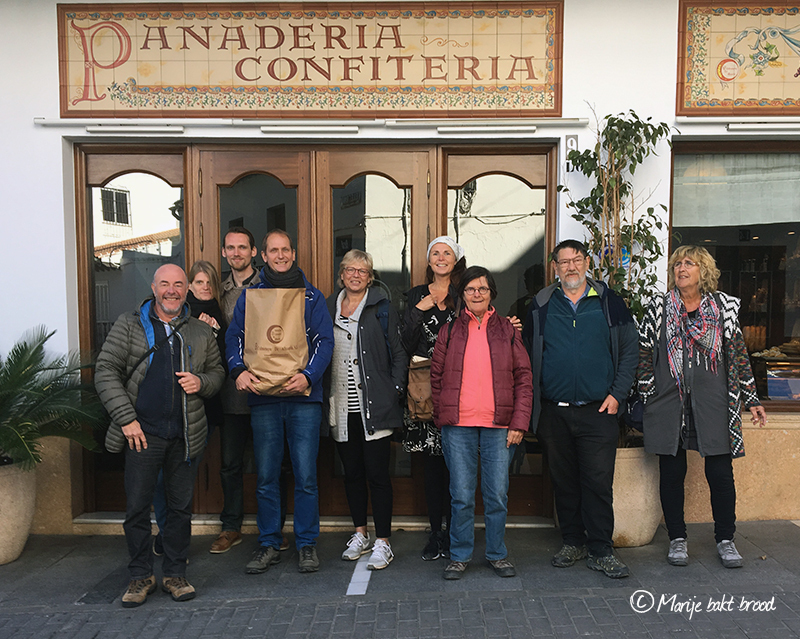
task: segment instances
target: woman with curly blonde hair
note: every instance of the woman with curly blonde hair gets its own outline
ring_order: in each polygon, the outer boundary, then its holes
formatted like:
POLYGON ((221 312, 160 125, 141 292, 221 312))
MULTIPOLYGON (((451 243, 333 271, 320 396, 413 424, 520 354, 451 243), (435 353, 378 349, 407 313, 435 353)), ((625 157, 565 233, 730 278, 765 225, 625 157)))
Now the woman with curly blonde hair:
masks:
POLYGON ((684 515, 684 482, 687 470, 686 450, 696 450, 705 459, 705 472, 710 490, 718 554, 725 568, 741 567, 742 559, 733 542, 735 527, 735 493, 732 459, 744 455, 741 424, 742 405, 751 412, 753 423, 762 426, 767 422, 765 412, 757 397, 755 384, 738 319, 740 300, 716 290, 720 273, 713 258, 706 249, 696 246, 681 246, 669 258, 668 293, 652 300, 640 327, 639 391, 645 402, 644 421, 644 440, 646 452, 659 454, 661 502, 670 542, 667 560, 671 565, 684 566, 689 562, 684 515))

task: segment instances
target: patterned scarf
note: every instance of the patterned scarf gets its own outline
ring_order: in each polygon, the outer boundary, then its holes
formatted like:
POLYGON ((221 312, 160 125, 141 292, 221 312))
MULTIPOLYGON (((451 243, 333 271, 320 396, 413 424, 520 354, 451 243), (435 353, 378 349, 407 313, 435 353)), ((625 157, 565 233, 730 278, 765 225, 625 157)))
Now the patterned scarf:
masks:
POLYGON ((683 346, 685 340, 688 350, 689 361, 695 360, 698 366, 701 362, 716 375, 718 361, 722 346, 722 327, 720 321, 720 313, 712 295, 703 294, 696 318, 690 319, 676 287, 670 292, 666 306, 666 334, 668 361, 672 376, 676 379, 681 398, 683 394, 685 384, 683 368, 684 357, 683 346))

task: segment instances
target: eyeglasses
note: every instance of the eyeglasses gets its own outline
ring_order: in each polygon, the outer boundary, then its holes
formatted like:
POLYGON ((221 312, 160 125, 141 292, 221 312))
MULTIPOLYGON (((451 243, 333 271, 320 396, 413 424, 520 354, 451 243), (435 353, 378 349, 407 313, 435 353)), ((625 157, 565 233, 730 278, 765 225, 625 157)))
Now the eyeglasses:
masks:
POLYGON ((687 259, 686 260, 677 262, 673 265, 673 269, 677 271, 678 270, 683 267, 690 269, 698 265, 697 263, 687 259))
POLYGON ((560 268, 564 268, 571 265, 578 266, 586 259, 584 256, 580 256, 570 259, 557 260, 556 263, 560 268))
POLYGON ((470 297, 476 293, 480 293, 481 295, 485 295, 491 290, 487 287, 483 286, 478 288, 472 287, 466 287, 463 292, 470 297))
POLYGON ((351 276, 357 273, 360 276, 365 277, 369 275, 369 270, 361 268, 356 268, 351 266, 346 268, 345 266, 344 271, 347 275, 351 276))

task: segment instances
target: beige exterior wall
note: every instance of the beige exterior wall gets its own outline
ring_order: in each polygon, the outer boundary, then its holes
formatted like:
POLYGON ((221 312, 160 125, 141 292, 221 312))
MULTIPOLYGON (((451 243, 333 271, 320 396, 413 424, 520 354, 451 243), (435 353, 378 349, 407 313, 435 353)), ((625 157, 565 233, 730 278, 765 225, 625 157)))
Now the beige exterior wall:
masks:
MULTIPOLYGON (((737 519, 741 521, 762 520, 800 520, 800 484, 797 480, 797 470, 800 465, 800 413, 769 413, 767 426, 763 429, 753 428, 749 421, 749 413, 744 416, 745 457, 733 461, 737 493, 737 519)), ((122 527, 117 523, 75 522, 74 518, 83 512, 82 457, 80 450, 65 440, 51 439, 45 441, 43 448, 44 460, 37 469, 37 500, 32 532, 36 534, 122 534, 122 527)), ((708 486, 705 479, 703 462, 699 454, 690 451, 686 484, 686 521, 692 523, 713 522, 708 486)), ((206 535, 215 532, 213 516, 203 517, 202 530, 206 535)))
MULTIPOLYGON (((800 519, 800 483, 797 479, 800 451, 800 415, 795 413, 768 413, 768 425, 762 429, 752 427, 748 412, 743 417, 744 428, 745 456, 733 461, 737 498, 737 519, 741 521, 782 519, 791 520, 800 519)), ((687 522, 712 522, 709 488, 705 479, 703 462, 698 453, 690 453, 687 473, 685 513, 687 522)))

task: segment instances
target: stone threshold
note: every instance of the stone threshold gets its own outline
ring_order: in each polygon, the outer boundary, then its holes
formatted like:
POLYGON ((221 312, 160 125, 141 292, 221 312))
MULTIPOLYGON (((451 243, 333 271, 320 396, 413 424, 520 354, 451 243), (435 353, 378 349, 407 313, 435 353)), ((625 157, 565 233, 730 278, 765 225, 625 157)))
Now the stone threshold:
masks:
MULTIPOLYGON (((83 514, 73 519, 73 534, 84 535, 123 535, 124 512, 96 512, 83 514)), ((199 514, 192 517, 192 535, 217 535, 221 530, 218 515, 206 514, 199 514)), ((510 516, 507 520, 506 528, 535 529, 533 528, 554 528, 554 520, 542 517, 510 516)), ((398 531, 426 531, 429 526, 427 518, 415 516, 399 516, 392 519, 392 529, 398 531)), ((347 532, 352 530, 352 520, 348 517, 322 517, 320 523, 321 532, 347 532)), ((256 515, 245 515, 242 530, 243 534, 257 534, 256 515)), ((292 517, 288 516, 283 531, 292 531, 293 527, 292 517)), ((484 523, 482 517, 476 517, 476 528, 484 528, 484 523)))

